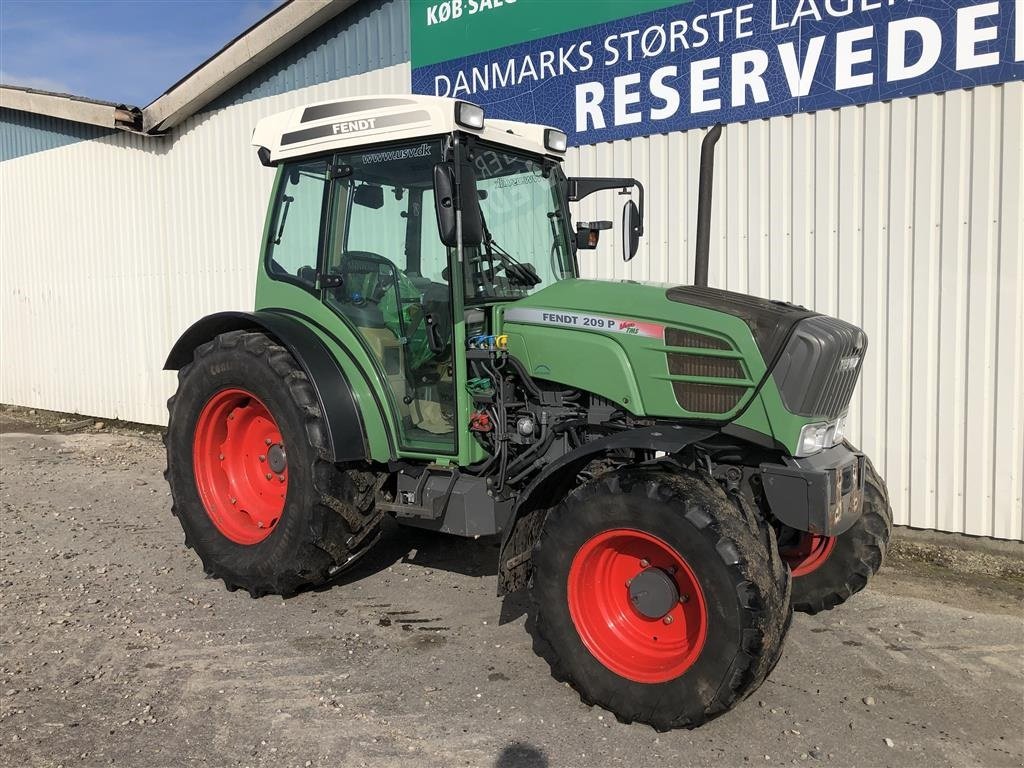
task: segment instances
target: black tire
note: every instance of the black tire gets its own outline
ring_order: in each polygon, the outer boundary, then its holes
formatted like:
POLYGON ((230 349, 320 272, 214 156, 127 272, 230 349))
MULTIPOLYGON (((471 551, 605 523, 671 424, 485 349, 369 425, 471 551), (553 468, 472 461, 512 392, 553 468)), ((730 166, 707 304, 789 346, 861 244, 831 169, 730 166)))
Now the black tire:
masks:
POLYGON ((853 526, 837 538, 827 558, 816 570, 793 578, 793 596, 794 610, 811 614, 834 608, 865 588, 871 578, 880 568, 885 558, 892 530, 893 516, 885 483, 868 459, 866 464, 863 514, 853 526))
POLYGON ((625 722, 644 722, 661 731, 681 727, 696 727, 724 712, 757 688, 778 661, 791 616, 789 572, 779 557, 772 528, 761 523, 740 498, 730 498, 708 475, 675 468, 640 466, 609 472, 577 488, 550 513, 533 552, 531 592, 536 607, 535 632, 538 651, 548 659, 555 678, 572 684, 586 704, 603 706, 625 722), (707 610, 706 641, 693 663, 675 678, 659 682, 636 682, 611 670, 589 651, 574 623, 568 604, 568 580, 574 557, 586 543, 603 532, 625 528, 656 536, 675 550, 698 578, 707 610))
POLYGON ((291 595, 303 589, 322 584, 348 566, 377 540, 381 515, 374 512, 375 474, 361 469, 342 470, 326 459, 326 439, 322 414, 310 382, 289 352, 260 332, 236 331, 221 335, 197 348, 192 361, 178 372, 178 392, 168 401, 169 423, 164 438, 167 454, 166 478, 172 491, 172 510, 184 529, 186 546, 196 550, 208 575, 222 579, 229 590, 243 588, 256 598, 267 594, 291 595), (242 545, 231 540, 214 525, 197 491, 193 460, 193 444, 197 421, 206 403, 219 391, 240 387, 260 399, 276 421, 287 450, 288 485, 281 516, 269 536, 255 544, 242 545))

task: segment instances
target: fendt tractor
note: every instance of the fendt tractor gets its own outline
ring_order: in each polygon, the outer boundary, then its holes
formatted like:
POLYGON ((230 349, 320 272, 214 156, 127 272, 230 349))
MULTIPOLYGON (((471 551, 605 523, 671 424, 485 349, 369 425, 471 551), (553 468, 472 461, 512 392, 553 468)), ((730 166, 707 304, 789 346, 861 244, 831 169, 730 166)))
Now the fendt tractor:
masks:
POLYGON ((573 684, 584 701, 659 730, 695 726, 725 711, 758 687, 778 661, 793 609, 810 612, 831 608, 863 588, 882 562, 892 526, 886 488, 868 460, 844 439, 847 412, 868 343, 860 328, 802 307, 707 287, 713 150, 722 128, 709 130, 702 151, 695 285, 679 286, 581 279, 578 264, 613 222, 572 222, 569 205, 602 191, 623 194, 622 257, 633 259, 644 228, 644 188, 637 179, 565 177, 566 134, 551 127, 486 118, 481 107, 459 100, 404 95, 348 98, 291 109, 260 121, 252 138, 260 161, 277 172, 262 241, 253 312, 223 312, 200 319, 175 343, 165 367, 179 373, 165 440, 174 510, 208 574, 252 595, 288 595, 332 580, 375 545, 387 516, 401 524, 473 538, 500 534, 498 594, 529 589, 535 609, 530 627, 556 678, 573 684))

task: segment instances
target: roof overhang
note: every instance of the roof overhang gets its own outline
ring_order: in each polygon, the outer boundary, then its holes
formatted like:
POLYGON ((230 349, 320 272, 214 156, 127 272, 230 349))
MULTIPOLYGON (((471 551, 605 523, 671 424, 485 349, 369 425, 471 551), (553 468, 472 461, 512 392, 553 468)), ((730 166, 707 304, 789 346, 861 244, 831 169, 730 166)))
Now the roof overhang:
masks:
POLYGON ((305 0, 286 3, 229 43, 216 54, 142 110, 142 130, 146 133, 158 133, 168 130, 183 121, 333 17, 355 4, 356 0, 305 0))
POLYGON ((87 99, 66 94, 60 94, 12 86, 0 85, 0 107, 58 118, 78 123, 89 124, 111 129, 140 130, 142 123, 142 113, 138 108, 126 105, 87 99))

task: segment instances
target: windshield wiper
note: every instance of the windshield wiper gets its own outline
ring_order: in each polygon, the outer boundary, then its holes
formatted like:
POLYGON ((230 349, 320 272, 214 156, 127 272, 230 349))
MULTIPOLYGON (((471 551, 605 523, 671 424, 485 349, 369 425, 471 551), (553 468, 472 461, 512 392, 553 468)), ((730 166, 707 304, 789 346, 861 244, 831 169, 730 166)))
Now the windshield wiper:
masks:
POLYGON ((538 275, 535 268, 532 264, 519 262, 506 251, 496 242, 491 234, 481 207, 481 218, 484 235, 484 244, 488 259, 492 265, 492 273, 498 269, 494 265, 494 257, 496 253, 505 271, 506 275, 510 282, 528 288, 532 288, 542 283, 542 279, 538 275))
MULTIPOLYGON (((529 288, 539 285, 542 281, 532 264, 519 262, 502 248, 488 235, 486 244, 489 250, 496 252, 510 282, 529 288)), ((490 258, 493 264, 493 257, 490 258)))

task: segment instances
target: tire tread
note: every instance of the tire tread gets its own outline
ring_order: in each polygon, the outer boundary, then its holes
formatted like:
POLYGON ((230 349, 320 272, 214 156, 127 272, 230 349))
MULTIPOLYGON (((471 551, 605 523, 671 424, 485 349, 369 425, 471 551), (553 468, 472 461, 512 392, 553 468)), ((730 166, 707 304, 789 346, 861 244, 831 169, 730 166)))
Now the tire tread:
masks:
MULTIPOLYGON (((382 515, 374 510, 373 473, 358 469, 340 469, 330 461, 323 418, 313 389, 307 377, 288 350, 261 332, 239 330, 222 334, 196 348, 192 361, 178 371, 179 390, 167 402, 171 422, 180 417, 177 406, 180 388, 218 353, 243 354, 256 358, 246 364, 266 365, 279 379, 290 401, 301 414, 307 440, 315 457, 311 472, 316 500, 307 526, 286 566, 255 575, 239 573, 223 564, 211 553, 196 545, 186 532, 185 545, 197 551, 207 575, 223 580, 227 590, 245 589, 254 599, 269 594, 289 596, 305 589, 323 584, 353 562, 373 544, 379 534, 382 515)), ((172 476, 172 450, 168 450, 164 476, 172 490, 172 514, 180 519, 182 515, 172 476)), ((165 449, 170 449, 168 437, 171 431, 170 423, 163 436, 165 449)))
POLYGON ((544 546, 558 546, 550 531, 562 525, 573 525, 574 510, 595 497, 607 494, 633 493, 640 484, 648 498, 677 503, 682 515, 699 534, 711 540, 730 574, 744 622, 740 643, 717 690, 701 712, 675 712, 670 701, 649 709, 638 709, 630 699, 627 684, 601 701, 590 692, 585 681, 574 680, 570 669, 556 652, 549 636, 547 611, 553 609, 537 601, 535 627, 538 650, 549 661, 555 679, 572 684, 585 704, 606 707, 624 722, 645 722, 660 731, 683 727, 694 728, 724 712, 755 690, 778 662, 791 617, 789 574, 778 553, 773 530, 762 522, 739 495, 730 496, 706 473, 658 465, 627 468, 599 477, 577 488, 559 505, 553 509, 535 546, 534 563, 541 563, 544 546))

